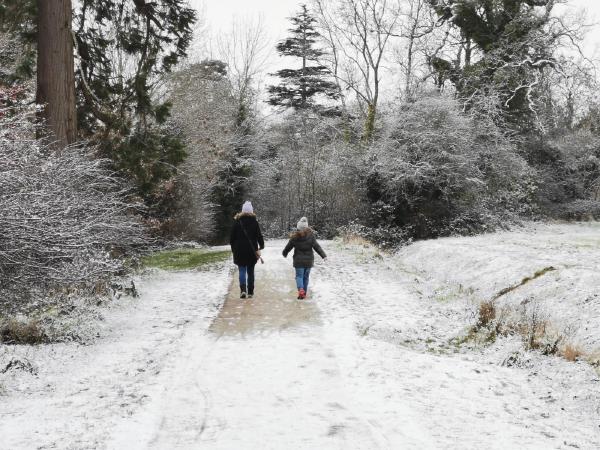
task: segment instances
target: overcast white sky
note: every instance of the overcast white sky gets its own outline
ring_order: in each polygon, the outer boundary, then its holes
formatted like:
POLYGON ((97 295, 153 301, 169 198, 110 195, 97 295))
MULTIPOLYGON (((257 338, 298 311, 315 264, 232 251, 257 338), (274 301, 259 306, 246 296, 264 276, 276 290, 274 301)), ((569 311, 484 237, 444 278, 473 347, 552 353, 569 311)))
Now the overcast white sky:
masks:
POLYGON ((596 24, 589 32, 586 39, 586 48, 590 57, 596 54, 595 56, 600 57, 600 0, 568 0, 566 7, 569 11, 576 12, 584 11, 586 22, 596 24))
POLYGON ((260 17, 265 25, 265 30, 272 47, 272 55, 269 62, 270 67, 266 71, 273 70, 278 64, 278 58, 274 47, 278 41, 285 37, 289 24, 288 18, 292 16, 302 2, 298 0, 189 0, 192 5, 201 11, 208 29, 213 36, 221 31, 229 31, 234 19, 257 21, 260 17))
MULTIPOLYGON (((275 42, 283 38, 289 25, 287 18, 292 16, 302 2, 301 0, 189 0, 194 6, 200 8, 204 7, 206 21, 212 31, 216 32, 221 29, 228 29, 234 16, 255 18, 260 15, 263 19, 271 39, 275 42)), ((598 22, 600 18, 600 0, 569 0, 567 7, 571 10, 585 9, 589 12, 588 19, 598 22)), ((589 37, 590 43, 600 44, 600 25, 589 37)))
MULTIPOLYGON (((276 43, 287 35, 287 30, 290 26, 288 18, 294 15, 302 3, 309 3, 310 0, 189 0, 192 5, 202 11, 202 15, 210 32, 213 36, 221 30, 229 30, 232 22, 235 17, 239 19, 255 19, 262 17, 270 42, 269 46, 272 50, 264 67, 265 73, 272 73, 284 67, 286 62, 279 57, 274 48, 276 43)), ((568 0, 567 5, 563 7, 574 13, 586 10, 586 21, 600 23, 600 0, 568 0)), ((600 59, 600 25, 596 25, 588 34, 585 46, 587 56, 596 59, 600 59)), ((272 78, 267 76, 267 80, 272 78)))
POLYGON ((281 38, 284 34, 288 26, 287 18, 293 15, 298 8, 301 2, 297 0, 190 0, 194 6, 204 6, 207 21, 213 30, 223 29, 227 29, 231 22, 232 18, 236 15, 240 17, 256 17, 260 15, 264 17, 265 23, 271 34, 277 39, 281 38))

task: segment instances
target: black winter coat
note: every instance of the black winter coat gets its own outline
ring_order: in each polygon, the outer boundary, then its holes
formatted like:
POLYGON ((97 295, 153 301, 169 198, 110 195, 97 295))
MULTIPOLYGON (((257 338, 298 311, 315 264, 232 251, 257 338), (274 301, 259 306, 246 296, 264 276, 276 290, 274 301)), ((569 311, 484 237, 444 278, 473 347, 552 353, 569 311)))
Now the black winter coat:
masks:
POLYGON ((264 241, 259 224, 254 214, 241 213, 236 216, 234 225, 231 232, 230 239, 230 244, 232 251, 235 265, 244 266, 256 265, 258 259, 256 255, 256 250, 262 250, 264 247, 264 241))
POLYGON ((312 230, 308 229, 304 231, 294 233, 283 251, 283 255, 285 258, 292 249, 294 249, 293 262, 293 266, 296 268, 311 268, 314 264, 314 256, 313 249, 323 258, 327 258, 326 254, 318 243, 312 230))

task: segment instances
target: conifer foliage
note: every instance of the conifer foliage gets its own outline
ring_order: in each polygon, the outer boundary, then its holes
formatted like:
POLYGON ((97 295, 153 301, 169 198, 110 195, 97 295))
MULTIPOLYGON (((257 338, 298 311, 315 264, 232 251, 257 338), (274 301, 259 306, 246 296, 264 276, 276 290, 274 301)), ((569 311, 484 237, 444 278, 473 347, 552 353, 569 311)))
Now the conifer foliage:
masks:
POLYGON ((271 86, 267 89, 270 95, 268 103, 272 105, 299 110, 314 110, 322 113, 331 111, 328 107, 319 102, 319 98, 334 100, 339 97, 337 86, 331 79, 331 71, 323 65, 319 64, 319 58, 325 53, 317 45, 320 35, 315 28, 316 19, 311 15, 306 5, 302 5, 301 10, 295 17, 289 18, 293 26, 290 30, 291 36, 279 43, 276 48, 279 54, 284 57, 293 57, 301 60, 301 66, 297 69, 288 68, 280 70, 274 74, 281 79, 280 84, 271 86))
POLYGON ((156 90, 164 75, 170 72, 185 54, 192 38, 192 26, 196 19, 196 13, 183 0, 135 1, 111 0, 105 1, 83 0, 74 20, 80 64, 77 68, 80 122, 83 133, 98 140, 102 145, 104 155, 115 161, 117 167, 135 180, 141 192, 147 199, 157 195, 157 186, 174 175, 176 166, 185 158, 184 146, 179 137, 165 125, 170 109, 169 102, 161 102, 156 90))
MULTIPOLYGON (((184 146, 179 136, 166 126, 170 111, 170 104, 161 100, 159 89, 164 78, 185 55, 193 36, 192 27, 196 20, 196 11, 183 0, 83 0, 73 3, 72 32, 74 39, 76 96, 78 137, 100 144, 102 156, 112 159, 116 168, 133 179, 144 197, 154 204, 162 183, 174 176, 177 166, 185 157, 184 146)), ((0 64, 11 67, 10 71, 0 70, 0 83, 9 84, 26 81, 35 75, 33 68, 38 57, 39 0, 6 0, 0 3, 0 33, 5 33, 19 45, 19 51, 8 55, 0 54, 0 64)))

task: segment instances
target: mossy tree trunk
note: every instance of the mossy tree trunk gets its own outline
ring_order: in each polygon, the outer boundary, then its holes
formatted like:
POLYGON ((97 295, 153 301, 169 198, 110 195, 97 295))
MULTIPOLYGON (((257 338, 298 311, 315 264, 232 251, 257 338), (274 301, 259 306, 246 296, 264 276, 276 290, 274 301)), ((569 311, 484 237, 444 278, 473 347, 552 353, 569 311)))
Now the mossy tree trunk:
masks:
POLYGON ((368 105, 363 137, 363 141, 367 142, 371 140, 373 136, 375 128, 375 121, 376 117, 377 109, 375 104, 372 103, 368 105))

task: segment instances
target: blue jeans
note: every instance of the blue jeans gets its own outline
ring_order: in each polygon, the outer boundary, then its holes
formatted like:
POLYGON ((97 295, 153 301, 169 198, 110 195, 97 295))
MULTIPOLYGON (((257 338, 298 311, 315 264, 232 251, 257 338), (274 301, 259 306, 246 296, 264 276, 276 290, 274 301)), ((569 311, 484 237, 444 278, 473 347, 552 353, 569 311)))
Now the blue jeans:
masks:
POLYGON ((255 275, 254 271, 255 267, 254 264, 249 266, 239 266, 239 281, 241 290, 253 295, 254 294, 255 280, 255 275))
POLYGON ((304 289, 307 293, 308 289, 309 279, 311 268, 295 268, 297 289, 304 289))

